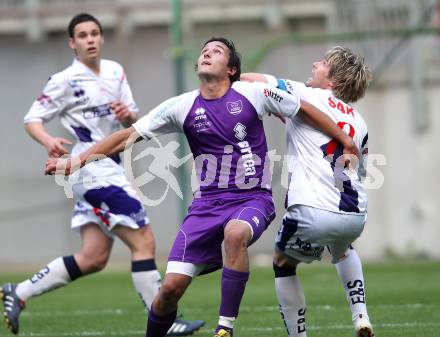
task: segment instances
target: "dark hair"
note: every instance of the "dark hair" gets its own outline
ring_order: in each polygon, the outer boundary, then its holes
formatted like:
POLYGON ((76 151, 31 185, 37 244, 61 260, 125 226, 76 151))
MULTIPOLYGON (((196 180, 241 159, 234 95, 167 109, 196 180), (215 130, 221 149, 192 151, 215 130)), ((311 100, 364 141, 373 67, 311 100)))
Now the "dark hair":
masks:
POLYGON ((241 57, 240 53, 238 53, 232 40, 227 39, 222 37, 213 37, 204 43, 203 47, 207 45, 207 44, 211 42, 216 41, 220 42, 227 46, 229 50, 229 56, 228 67, 232 69, 232 68, 236 68, 236 73, 233 75, 229 76, 231 82, 239 81, 241 73, 241 57))
POLYGON ((69 37, 72 38, 74 37, 74 30, 76 26, 77 25, 84 22, 92 22, 96 23, 99 28, 101 34, 103 34, 103 32, 101 24, 95 17, 90 14, 86 13, 82 13, 75 15, 71 20, 67 29, 69 37))

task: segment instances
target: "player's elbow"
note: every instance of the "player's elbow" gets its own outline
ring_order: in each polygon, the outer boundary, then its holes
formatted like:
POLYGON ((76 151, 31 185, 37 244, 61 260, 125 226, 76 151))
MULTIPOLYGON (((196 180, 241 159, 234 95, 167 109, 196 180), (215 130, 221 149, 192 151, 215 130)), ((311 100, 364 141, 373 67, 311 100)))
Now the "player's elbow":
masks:
POLYGON ((36 137, 39 132, 39 130, 41 130, 43 126, 42 127, 42 122, 35 122, 37 121, 31 122, 26 122, 25 120, 24 124, 24 128, 27 133, 32 137, 36 137))

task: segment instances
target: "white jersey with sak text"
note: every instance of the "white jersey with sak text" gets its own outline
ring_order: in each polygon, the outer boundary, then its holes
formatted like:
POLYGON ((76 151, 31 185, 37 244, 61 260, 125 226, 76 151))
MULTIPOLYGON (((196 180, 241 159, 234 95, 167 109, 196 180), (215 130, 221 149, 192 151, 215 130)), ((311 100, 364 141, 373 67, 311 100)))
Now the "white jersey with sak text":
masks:
POLYGON ((365 213, 367 209, 367 196, 362 182, 366 174, 366 161, 368 153, 368 132, 366 124, 359 112, 350 105, 335 97, 331 90, 307 87, 304 83, 287 80, 277 80, 274 76, 266 75, 267 81, 272 85, 293 94, 315 106, 327 115, 354 140, 361 153, 361 157, 354 170, 347 169, 341 156, 343 151, 342 145, 306 123, 298 116, 288 119, 286 127, 287 151, 291 176, 287 198, 287 206, 298 205, 305 205, 329 211, 341 213, 365 213))

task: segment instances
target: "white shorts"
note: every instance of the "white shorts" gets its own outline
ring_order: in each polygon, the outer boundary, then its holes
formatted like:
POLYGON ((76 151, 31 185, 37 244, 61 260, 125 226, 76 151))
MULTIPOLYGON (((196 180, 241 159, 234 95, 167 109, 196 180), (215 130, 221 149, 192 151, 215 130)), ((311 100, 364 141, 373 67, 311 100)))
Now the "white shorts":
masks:
POLYGON ((332 212, 302 205, 295 205, 289 207, 283 218, 283 222, 277 234, 275 242, 276 250, 286 256, 302 262, 309 263, 315 260, 321 260, 323 249, 327 246, 332 256, 332 262, 336 263, 339 259, 343 257, 350 244, 358 238, 362 232, 367 219, 367 213, 357 214, 348 214, 332 212))
POLYGON ((98 224, 102 229, 110 238, 115 237, 111 230, 117 225, 122 225, 134 229, 138 229, 150 223, 144 207, 132 188, 128 185, 123 187, 111 185, 105 187, 87 190, 84 194, 76 195, 78 200, 74 207, 71 225, 73 229, 78 230, 83 226, 90 223, 98 224))

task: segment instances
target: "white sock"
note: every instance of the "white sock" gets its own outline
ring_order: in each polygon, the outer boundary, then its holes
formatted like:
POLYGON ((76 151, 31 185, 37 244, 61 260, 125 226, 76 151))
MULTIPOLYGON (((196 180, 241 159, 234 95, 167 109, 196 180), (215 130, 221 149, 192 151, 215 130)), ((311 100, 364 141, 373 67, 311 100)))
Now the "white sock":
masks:
POLYGON ((233 329, 235 320, 237 318, 233 317, 219 316, 219 319, 218 324, 224 326, 228 328, 233 329))
POLYGON ((275 288, 278 299, 280 311, 282 317, 288 333, 289 337, 306 337, 306 327, 305 318, 306 308, 304 292, 296 275, 291 276, 281 277, 275 277, 275 288))
POLYGON ((161 276, 158 270, 141 271, 132 272, 132 278, 134 286, 144 305, 147 311, 150 309, 152 304, 155 297, 158 293, 161 285, 161 276))
POLYGON ((18 284, 16 290, 17 295, 21 300, 25 301, 32 297, 37 296, 54 289, 64 286, 70 282, 71 280, 62 257, 59 257, 51 262, 44 268, 30 278, 18 284))
POLYGON ((335 264, 337 271, 345 290, 347 298, 352 314, 352 322, 362 317, 368 319, 365 297, 364 280, 361 261, 358 255, 354 249, 349 249, 347 252, 348 255, 342 261, 335 264))

